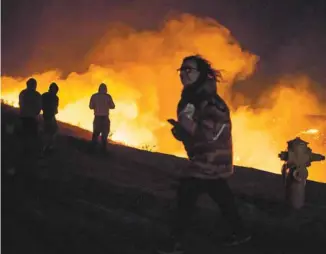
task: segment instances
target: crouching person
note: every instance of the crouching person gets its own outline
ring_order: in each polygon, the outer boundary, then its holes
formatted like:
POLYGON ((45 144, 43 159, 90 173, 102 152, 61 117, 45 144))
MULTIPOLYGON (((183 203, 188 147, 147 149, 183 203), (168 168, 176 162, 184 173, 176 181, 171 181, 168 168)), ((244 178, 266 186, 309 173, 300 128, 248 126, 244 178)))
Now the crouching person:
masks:
POLYGON ((96 148, 98 140, 99 135, 101 135, 101 147, 103 152, 106 152, 108 136, 110 132, 110 122, 109 115, 110 109, 114 109, 115 105, 112 98, 110 94, 107 93, 107 87, 103 82, 99 87, 98 93, 93 94, 90 100, 89 108, 94 111, 93 131, 92 140, 92 151, 96 148))
POLYGON ((184 253, 180 242, 186 230, 195 207, 197 198, 201 193, 207 193, 219 206, 230 228, 230 236, 225 239, 225 245, 236 245, 250 240, 251 236, 245 231, 242 220, 238 212, 233 194, 226 179, 233 174, 233 160, 231 126, 230 112, 225 102, 217 94, 216 84, 220 76, 218 71, 213 69, 208 61, 199 56, 189 56, 184 59, 180 69, 180 78, 184 88, 177 109, 178 121, 169 119, 169 122, 174 125, 172 132, 175 138, 183 142, 186 151, 189 157, 189 165, 181 170, 177 195, 178 207, 173 229, 169 241, 164 246, 160 246, 159 253, 184 253))

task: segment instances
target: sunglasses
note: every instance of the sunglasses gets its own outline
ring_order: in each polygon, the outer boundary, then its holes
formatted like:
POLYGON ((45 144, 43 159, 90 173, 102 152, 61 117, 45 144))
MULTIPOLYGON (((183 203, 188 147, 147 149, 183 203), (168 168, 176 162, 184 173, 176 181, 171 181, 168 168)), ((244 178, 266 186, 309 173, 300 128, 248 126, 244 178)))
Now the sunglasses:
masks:
POLYGON ((189 73, 194 70, 197 70, 197 68, 195 68, 187 66, 183 66, 180 68, 176 70, 179 72, 185 72, 189 73))

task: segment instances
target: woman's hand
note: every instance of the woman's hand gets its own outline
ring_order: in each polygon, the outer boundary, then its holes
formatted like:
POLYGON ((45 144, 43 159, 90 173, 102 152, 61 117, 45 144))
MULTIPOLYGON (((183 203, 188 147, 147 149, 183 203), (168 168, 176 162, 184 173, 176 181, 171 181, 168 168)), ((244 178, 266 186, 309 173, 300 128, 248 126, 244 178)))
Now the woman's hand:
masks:
POLYGON ((168 119, 168 121, 172 126, 173 124, 173 128, 171 130, 172 133, 175 138, 179 141, 184 141, 186 137, 185 138, 186 133, 182 126, 181 127, 180 123, 173 119, 168 119))

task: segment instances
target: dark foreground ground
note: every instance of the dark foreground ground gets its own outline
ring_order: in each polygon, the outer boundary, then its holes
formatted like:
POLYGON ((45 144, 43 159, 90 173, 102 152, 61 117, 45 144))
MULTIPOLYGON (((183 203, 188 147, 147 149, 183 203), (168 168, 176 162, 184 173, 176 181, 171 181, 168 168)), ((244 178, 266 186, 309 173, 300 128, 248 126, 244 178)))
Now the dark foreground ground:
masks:
MULTIPOLYGON (((41 159, 24 158, 16 155, 19 149, 19 137, 15 134, 6 134, 4 126, 15 113, 6 107, 2 107, 2 180, 1 189, 2 215, 1 219, 2 253, 118 253, 152 253, 156 243, 165 236, 172 212, 175 207, 174 176, 173 171, 185 162, 172 156, 141 151, 117 145, 110 145, 110 156, 100 156, 87 153, 87 141, 69 135, 89 138, 89 133, 66 125, 62 125, 62 134, 59 138, 59 150, 51 156, 41 159), (10 168, 15 168, 15 174, 10 174, 10 168)), ((326 185, 312 182, 307 183, 307 206, 299 212, 295 213, 285 209, 282 200, 282 184, 280 176, 246 168, 237 167, 237 174, 229 181, 237 196, 239 209, 254 237, 250 243, 232 248, 225 248, 218 245, 216 236, 224 233, 225 226, 217 208, 208 197, 204 196, 199 200, 197 213, 194 217, 189 233, 185 239, 186 248, 189 253, 219 253, 223 254, 262 253, 284 254, 289 253, 326 253, 326 185)))

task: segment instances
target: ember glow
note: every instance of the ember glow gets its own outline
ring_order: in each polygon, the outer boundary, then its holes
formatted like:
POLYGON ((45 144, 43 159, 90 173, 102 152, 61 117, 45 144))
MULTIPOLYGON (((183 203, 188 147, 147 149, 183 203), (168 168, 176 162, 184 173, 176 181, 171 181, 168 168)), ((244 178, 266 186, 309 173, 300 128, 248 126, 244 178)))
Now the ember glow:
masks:
MULTIPOLYGON (((175 116, 176 106, 181 91, 181 87, 176 70, 185 55, 199 53, 211 60, 216 68, 223 70, 224 81, 219 85, 219 93, 229 102, 232 112, 235 160, 235 164, 257 168, 272 172, 280 173, 282 163, 276 155, 286 147, 286 142, 300 134, 305 141, 307 136, 313 136, 319 134, 317 130, 326 130, 325 122, 314 124, 304 116, 311 113, 320 114, 326 110, 309 91, 310 79, 304 76, 286 77, 279 82, 261 98, 260 109, 252 109, 249 104, 235 108, 231 101, 231 87, 236 79, 244 79, 253 73, 258 57, 243 50, 225 27, 210 19, 201 19, 188 15, 183 15, 178 19, 168 21, 160 31, 137 32, 129 28, 112 29, 91 51, 89 57, 93 63, 86 72, 81 74, 71 73, 66 79, 62 79, 59 71, 50 71, 43 73, 34 73, 30 75, 38 80, 38 91, 43 92, 47 91, 49 85, 53 80, 59 84, 60 110, 57 119, 92 131, 93 114, 88 105, 90 97, 97 89, 101 82, 107 83, 109 91, 116 103, 116 109, 111 111, 112 134, 111 139, 132 146, 142 148, 146 147, 152 150, 184 157, 182 145, 173 139, 170 132, 170 126, 165 120, 175 116)), ((26 78, 2 76, 1 98, 11 105, 18 106, 18 93, 25 88, 26 78)), ((326 182, 326 171, 325 164, 315 162, 310 169, 310 179, 326 182)), ((314 152, 326 154, 325 144, 318 139, 308 140, 314 152)))

